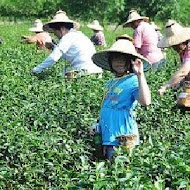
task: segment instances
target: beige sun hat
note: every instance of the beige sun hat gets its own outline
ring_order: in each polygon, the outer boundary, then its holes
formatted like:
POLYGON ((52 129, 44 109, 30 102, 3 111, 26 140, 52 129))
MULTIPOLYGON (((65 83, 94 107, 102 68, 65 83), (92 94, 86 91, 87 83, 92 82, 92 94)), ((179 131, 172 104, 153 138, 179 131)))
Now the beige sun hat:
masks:
POLYGON ((45 24, 43 26, 44 31, 52 32, 52 28, 48 25, 55 23, 70 23, 74 24, 74 21, 68 18, 68 16, 67 16, 65 11, 60 10, 56 12, 56 14, 50 22, 48 22, 45 24))
POLYGON ((168 21, 165 26, 165 34, 163 38, 158 42, 158 47, 161 48, 167 48, 172 46, 177 45, 184 42, 188 40, 190 40, 190 28, 186 28, 181 26, 180 24, 173 20, 168 20, 168 21))
POLYGON ((106 70, 112 71, 111 70, 108 58, 109 58, 109 53, 122 53, 127 55, 131 55, 137 58, 140 58, 143 62, 144 66, 144 70, 147 71, 150 67, 151 64, 150 64, 148 60, 141 55, 137 53, 135 48, 132 42, 128 40, 124 39, 120 39, 116 41, 109 49, 95 53, 92 57, 93 62, 98 66, 106 70))
POLYGON ((151 23, 150 21, 150 25, 156 30, 160 30, 162 29, 158 26, 152 21, 151 23))
POLYGON ((149 17, 140 16, 137 11, 138 10, 131 10, 129 13, 128 19, 123 25, 124 27, 128 27, 129 25, 130 24, 135 21, 138 20, 143 20, 147 22, 149 19, 149 17))
POLYGON ((127 34, 123 34, 121 35, 117 37, 116 36, 116 41, 118 41, 120 39, 125 39, 131 41, 133 44, 134 40, 131 36, 130 36, 127 34))
POLYGON ((76 21, 74 23, 74 29, 79 30, 80 28, 80 23, 76 21))
POLYGON ((93 30, 102 31, 103 31, 103 27, 101 26, 98 20, 94 20, 93 22, 87 25, 87 27, 88 27, 93 30))
POLYGON ((29 31, 34 32, 43 32, 43 24, 41 20, 40 19, 36 19, 38 20, 35 20, 34 24, 30 29, 29 27, 29 31))

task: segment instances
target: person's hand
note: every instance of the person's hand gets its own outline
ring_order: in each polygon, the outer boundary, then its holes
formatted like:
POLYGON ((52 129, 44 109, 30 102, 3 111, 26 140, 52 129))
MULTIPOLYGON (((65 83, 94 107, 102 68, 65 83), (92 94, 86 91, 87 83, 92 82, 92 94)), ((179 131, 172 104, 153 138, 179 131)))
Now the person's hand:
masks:
POLYGON ((143 68, 143 62, 139 59, 138 58, 134 61, 132 61, 133 69, 133 70, 138 76, 144 73, 143 68))
POLYGON ((165 92, 167 88, 166 86, 162 86, 158 91, 159 95, 161 95, 162 96, 165 92))
POLYGON ((42 49, 44 45, 43 42, 43 41, 38 39, 36 43, 38 49, 42 49))
POLYGON ((45 47, 50 50, 53 50, 54 46, 54 43, 50 42, 45 42, 45 47))

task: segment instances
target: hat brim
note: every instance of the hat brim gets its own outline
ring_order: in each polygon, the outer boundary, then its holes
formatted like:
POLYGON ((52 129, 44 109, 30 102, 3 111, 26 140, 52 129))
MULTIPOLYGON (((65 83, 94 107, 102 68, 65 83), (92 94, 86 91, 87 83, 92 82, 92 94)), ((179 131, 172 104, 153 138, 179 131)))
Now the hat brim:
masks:
POLYGON ((129 27, 131 23, 137 20, 144 20, 145 22, 149 21, 149 17, 140 17, 136 18, 127 20, 128 21, 124 23, 123 26, 124 27, 129 27))
POLYGON ((121 35, 117 37, 116 36, 116 41, 120 39, 124 39, 128 40, 132 42, 134 42, 134 39, 128 35, 126 34, 122 34, 124 35, 121 35))
POLYGON ((165 36, 159 41, 157 46, 160 48, 168 48, 172 46, 180 44, 186 41, 190 40, 190 28, 186 28, 188 29, 184 29, 180 34, 176 35, 174 35, 170 37, 165 36))
POLYGON ((69 23, 74 25, 74 21, 70 20, 61 21, 59 20, 55 20, 53 21, 47 22, 47 23, 43 25, 43 30, 49 32, 53 32, 53 24, 62 23, 69 23))
POLYGON ((89 24, 88 23, 87 27, 93 30, 102 31, 103 31, 103 27, 101 26, 97 26, 89 24))
POLYGON ((111 71, 111 69, 108 58, 109 58, 109 53, 123 53, 129 56, 133 56, 134 58, 138 58, 142 60, 143 64, 144 70, 145 71, 149 70, 151 67, 151 65, 148 60, 139 54, 137 53, 138 54, 133 54, 119 51, 113 50, 105 50, 107 51, 103 51, 95 53, 92 57, 92 59, 95 64, 103 69, 110 71, 111 71))
POLYGON ((34 32, 43 32, 43 29, 37 28, 29 28, 29 31, 34 32))

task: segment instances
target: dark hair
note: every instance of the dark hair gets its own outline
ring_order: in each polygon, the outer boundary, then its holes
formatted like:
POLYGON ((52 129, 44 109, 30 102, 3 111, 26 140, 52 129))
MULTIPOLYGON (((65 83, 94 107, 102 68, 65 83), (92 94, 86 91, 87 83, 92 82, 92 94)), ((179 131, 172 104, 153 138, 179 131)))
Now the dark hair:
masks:
POLYGON ((60 27, 64 27, 68 30, 69 30, 74 27, 73 23, 66 23, 59 22, 55 23, 49 23, 49 28, 56 29, 54 30, 59 30, 62 28, 60 27))
POLYGON ((132 67, 131 60, 135 61, 136 57, 132 55, 118 52, 109 52, 108 55, 108 62, 110 66, 111 70, 111 72, 115 72, 112 67, 112 61, 113 57, 118 57, 116 56, 124 55, 126 58, 126 65, 128 66, 127 70, 129 73, 133 73, 134 72, 132 67))

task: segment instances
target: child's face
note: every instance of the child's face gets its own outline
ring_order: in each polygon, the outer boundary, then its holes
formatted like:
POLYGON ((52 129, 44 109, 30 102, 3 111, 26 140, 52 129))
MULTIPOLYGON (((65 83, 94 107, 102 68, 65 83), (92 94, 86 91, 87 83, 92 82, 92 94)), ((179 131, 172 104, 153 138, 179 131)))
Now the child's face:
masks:
POLYGON ((117 74, 122 75, 120 74, 124 74, 127 70, 128 68, 128 64, 126 64, 126 56, 124 55, 119 55, 112 57, 111 64, 112 64, 112 68, 116 73, 117 74))

